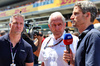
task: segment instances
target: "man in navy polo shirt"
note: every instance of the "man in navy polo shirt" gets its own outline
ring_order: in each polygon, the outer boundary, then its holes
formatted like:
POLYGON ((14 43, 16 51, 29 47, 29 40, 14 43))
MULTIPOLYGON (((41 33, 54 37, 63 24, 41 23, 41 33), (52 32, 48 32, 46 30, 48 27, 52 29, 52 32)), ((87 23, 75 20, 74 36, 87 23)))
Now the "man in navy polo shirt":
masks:
POLYGON ((33 66, 33 53, 31 45, 30 45, 24 40, 23 39, 22 37, 21 39, 21 34, 23 30, 24 24, 24 17, 20 14, 16 14, 11 17, 9 25, 11 29, 9 33, 1 37, 0 38, 0 66, 33 66))

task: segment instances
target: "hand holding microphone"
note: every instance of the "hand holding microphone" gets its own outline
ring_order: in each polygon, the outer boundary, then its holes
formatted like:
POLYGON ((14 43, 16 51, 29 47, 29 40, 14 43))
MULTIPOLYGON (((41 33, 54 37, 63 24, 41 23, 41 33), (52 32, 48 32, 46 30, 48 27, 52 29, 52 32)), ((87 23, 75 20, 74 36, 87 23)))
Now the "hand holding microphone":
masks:
MULTIPOLYGON (((64 34, 64 36, 63 41, 66 46, 66 49, 70 55, 70 44, 72 44, 73 40, 73 38, 71 34, 69 33, 68 33, 64 34)), ((68 65, 70 65, 70 61, 68 61, 68 65)))

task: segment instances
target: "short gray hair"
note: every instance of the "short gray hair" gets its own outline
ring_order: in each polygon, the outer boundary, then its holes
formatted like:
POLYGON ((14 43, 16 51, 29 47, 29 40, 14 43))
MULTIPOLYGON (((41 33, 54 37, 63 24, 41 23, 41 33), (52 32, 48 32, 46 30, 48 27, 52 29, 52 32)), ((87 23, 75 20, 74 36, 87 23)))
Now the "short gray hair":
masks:
POLYGON ((64 16, 59 12, 55 12, 51 14, 48 21, 48 24, 50 24, 51 20, 52 17, 56 15, 57 16, 61 16, 61 17, 64 23, 65 21, 66 23, 64 16))
POLYGON ((84 15, 85 13, 90 12, 91 13, 91 17, 90 21, 93 22, 97 15, 97 8, 95 4, 93 2, 89 1, 77 1, 75 4, 75 6, 78 6, 82 11, 84 15))
POLYGON ((25 20, 25 17, 19 13, 17 14, 13 14, 10 19, 10 23, 11 23, 13 18, 16 16, 20 16, 24 19, 22 20, 25 20))

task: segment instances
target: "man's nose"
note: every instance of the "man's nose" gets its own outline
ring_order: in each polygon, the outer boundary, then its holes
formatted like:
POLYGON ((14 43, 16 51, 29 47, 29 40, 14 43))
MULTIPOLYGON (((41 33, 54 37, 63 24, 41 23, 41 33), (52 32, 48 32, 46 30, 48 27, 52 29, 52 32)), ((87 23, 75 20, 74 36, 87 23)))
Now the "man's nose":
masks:
POLYGON ((72 21, 74 18, 74 16, 72 14, 70 18, 72 21))
POLYGON ((22 25, 18 24, 16 25, 19 27, 22 25))
POLYGON ((59 26, 57 25, 56 24, 56 29, 59 30, 59 26))

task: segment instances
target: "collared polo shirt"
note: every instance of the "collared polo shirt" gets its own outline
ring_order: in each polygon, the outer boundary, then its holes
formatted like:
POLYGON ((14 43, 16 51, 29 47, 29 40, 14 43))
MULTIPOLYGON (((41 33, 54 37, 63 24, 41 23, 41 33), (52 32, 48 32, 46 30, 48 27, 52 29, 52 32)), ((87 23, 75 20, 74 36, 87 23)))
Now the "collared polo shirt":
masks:
MULTIPOLYGON (((17 49, 16 55, 14 60, 16 65, 17 66, 25 66, 25 63, 29 63, 33 62, 33 53, 31 45, 28 44, 25 40, 21 38, 20 40, 21 41, 17 43, 15 47, 14 49, 13 47, 13 52, 17 49)), ((10 65, 12 62, 11 52, 10 43, 11 43, 9 38, 9 34, 7 34, 1 37, 0 38, 0 66, 10 66, 10 65)))
MULTIPOLYGON (((38 60, 44 62, 45 66, 68 66, 68 64, 63 59, 64 50, 66 50, 66 45, 64 45, 63 41, 61 41, 62 40, 65 33, 65 31, 63 32, 63 35, 59 38, 56 40, 53 35, 52 35, 46 38, 45 40, 43 41, 38 60), (55 46, 49 47, 50 45, 55 45, 55 46), (58 42, 59 44, 57 44, 58 42), (55 45, 56 43, 57 45, 55 45), (50 40, 51 37, 51 40, 50 40), (48 45, 46 46, 46 45, 48 45), (50 41, 49 41, 50 40, 50 41), (49 42, 48 41, 49 41, 49 42), (61 41, 61 42, 60 41, 61 41), (60 42, 60 43, 59 42, 60 42)), ((74 46, 74 44, 77 45, 77 42, 78 42, 78 38, 75 37, 73 36, 73 43, 70 45, 70 49, 71 49, 73 54, 75 54, 75 50, 74 49, 77 49, 73 47, 74 46)), ((70 66, 72 66, 71 64, 70 66)))

